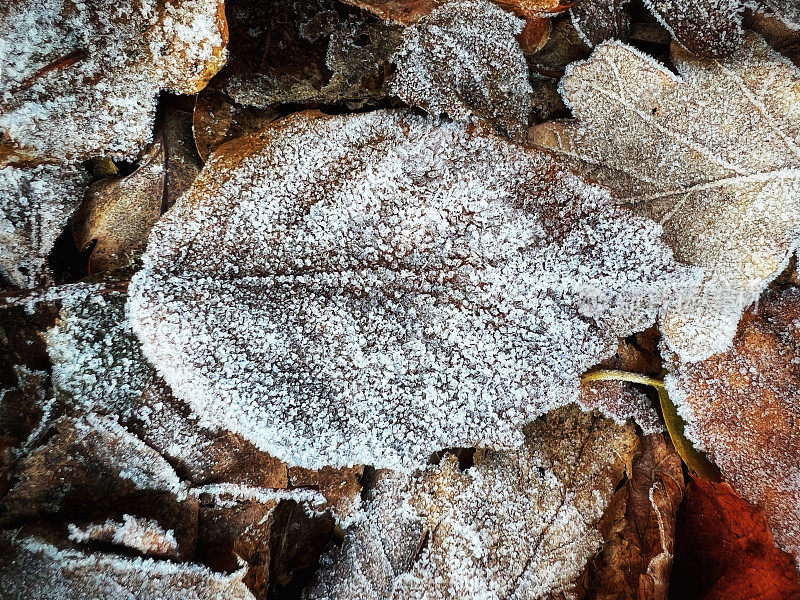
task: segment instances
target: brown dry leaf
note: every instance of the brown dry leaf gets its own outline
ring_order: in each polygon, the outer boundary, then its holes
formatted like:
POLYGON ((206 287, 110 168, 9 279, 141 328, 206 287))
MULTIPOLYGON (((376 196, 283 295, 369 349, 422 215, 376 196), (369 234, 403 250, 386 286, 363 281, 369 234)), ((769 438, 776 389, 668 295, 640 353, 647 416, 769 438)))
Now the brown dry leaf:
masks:
POLYGON ((632 426, 621 427, 571 406, 553 412, 527 426, 525 443, 518 451, 477 451, 473 468, 461 472, 456 457, 447 453, 438 466, 430 466, 416 476, 384 471, 378 473, 376 486, 370 490, 362 518, 346 532, 344 545, 325 560, 324 566, 307 595, 308 599, 336 600, 382 598, 534 598, 569 588, 602 542, 597 525, 637 444, 632 426))
POLYGON ((239 570, 229 575, 214 572, 205 567, 144 558, 134 558, 95 550, 90 552, 61 547, 34 536, 26 535, 16 530, 0 531, 0 593, 5 600, 75 600, 124 598, 135 598, 139 600, 255 600, 242 581, 244 570, 239 570))
POLYGON ((661 433, 641 437, 625 485, 617 491, 599 526, 604 542, 603 549, 590 563, 579 596, 586 599, 647 600, 667 600, 674 552, 675 516, 684 494, 684 482, 681 459, 661 433))
POLYGON ((77 247, 82 250, 90 248, 89 273, 116 269, 128 266, 145 248, 149 231, 161 214, 173 205, 178 196, 191 186, 202 165, 196 152, 192 134, 192 114, 167 107, 157 123, 153 143, 143 154, 138 168, 128 176, 102 179, 89 187, 82 203, 71 220, 73 236, 77 247))
POLYGON ((760 509, 750 505, 734 493, 728 485, 691 478, 687 485, 684 500, 677 514, 674 564, 671 582, 671 597, 683 600, 798 600, 800 596, 800 585, 792 557, 776 548, 769 528, 760 509))
POLYGON ((201 159, 205 162, 214 151, 225 142, 240 138, 261 129, 279 117, 280 113, 273 109, 261 109, 237 105, 230 100, 226 95, 216 90, 207 89, 198 94, 193 114, 193 132, 197 151, 201 159))
POLYGON ((630 25, 630 19, 625 9, 630 0, 582 0, 570 9, 571 20, 575 28, 584 42, 592 47, 606 40, 612 39, 627 41, 630 25))
POLYGON ((779 546, 800 557, 800 464, 797 459, 797 450, 800 446, 800 406, 797 401, 800 382, 800 289, 790 288, 783 291, 769 291, 761 299, 757 308, 745 314, 730 350, 698 363, 683 363, 672 353, 666 356, 670 373, 667 379, 668 392, 686 423, 686 436, 699 448, 705 450, 720 469, 726 481, 748 501, 762 506, 779 546))
POLYGON ((505 449, 523 443, 521 424, 579 398, 579 374, 615 351, 618 337, 649 326, 665 296, 694 272, 675 264, 670 253, 660 242, 656 225, 620 209, 605 191, 579 180, 545 154, 516 145, 479 128, 437 122, 404 110, 333 116, 296 115, 223 147, 207 165, 193 187, 153 230, 144 264, 130 285, 129 315, 145 354, 174 392, 207 427, 228 429, 293 466, 312 468, 361 464, 412 470, 441 448, 483 445, 505 449))
POLYGON ((0 165, 0 275, 16 286, 30 288, 43 284, 47 279, 46 260, 57 238, 64 228, 70 216, 79 205, 88 181, 86 171, 79 166, 67 164, 41 164, 33 166, 15 164, 0 165))
POLYGON ((90 0, 76 4, 23 0, 4 4, 0 11, 0 40, 6 49, 0 110, 0 129, 22 152, 35 156, 77 161, 108 153, 132 159, 150 140, 155 112, 155 98, 161 89, 190 94, 200 90, 224 63, 227 31, 223 0, 135 0, 121 4, 112 0, 90 0))
POLYGON ((678 76, 630 47, 614 42, 599 46, 587 62, 573 64, 562 83, 562 92, 577 120, 543 123, 532 130, 534 142, 559 154, 586 175, 612 187, 638 213, 663 224, 665 241, 674 249, 677 259, 704 268, 705 281, 699 290, 676 290, 674 303, 662 317, 661 327, 669 346, 687 360, 700 360, 729 347, 743 310, 756 299, 767 283, 785 268, 800 239, 800 133, 800 71, 777 54, 758 36, 749 33, 742 48, 726 61, 701 60, 673 45, 672 53, 678 76))

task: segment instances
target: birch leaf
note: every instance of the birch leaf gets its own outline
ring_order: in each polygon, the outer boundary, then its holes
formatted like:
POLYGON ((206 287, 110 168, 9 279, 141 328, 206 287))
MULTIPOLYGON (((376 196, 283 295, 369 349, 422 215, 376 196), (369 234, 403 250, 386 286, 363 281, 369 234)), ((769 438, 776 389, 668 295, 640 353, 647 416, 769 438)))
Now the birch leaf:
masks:
POLYGON ((318 579, 306 595, 308 600, 329 600, 402 598, 533 599, 569 589, 602 541, 596 527, 637 444, 632 426, 617 426, 613 422, 582 412, 573 406, 556 411, 528 426, 524 445, 516 450, 477 454, 474 467, 460 473, 456 457, 448 453, 441 463, 413 476, 387 471, 379 472, 376 486, 371 490, 361 520, 347 531, 343 547, 328 557, 318 579))
POLYGON ((522 31, 523 22, 486 0, 452 0, 404 30, 400 47, 393 59, 398 69, 390 84, 390 91, 409 105, 420 107, 436 116, 446 114, 454 119, 463 120, 473 116, 496 120, 507 125, 526 125, 531 108, 531 89, 525 57, 514 36, 522 31))
POLYGON ((0 273, 14 285, 29 288, 42 283, 45 276, 47 257, 70 216, 80 203, 85 187, 88 183, 85 171, 77 166, 62 164, 42 164, 30 167, 13 165, 0 166, 0 273))
POLYGON ((660 243, 658 226, 618 208, 604 190, 581 182, 545 155, 472 128, 434 122, 405 111, 382 111, 337 117, 294 116, 219 149, 192 188, 153 229, 143 267, 130 284, 129 312, 144 352, 175 393, 191 406, 204 424, 234 431, 291 465, 311 468, 363 464, 409 469, 442 448, 475 446, 508 447, 522 443, 521 424, 578 398, 580 374, 616 349, 618 336, 648 327, 664 297, 690 273, 674 263, 670 252, 660 243))
POLYGON ((704 268, 706 281, 697 293, 680 290, 683 297, 667 310, 661 324, 669 345, 686 360, 700 360, 729 347, 744 308, 756 299, 767 283, 783 270, 797 245, 800 223, 800 71, 769 48, 761 38, 749 33, 743 48, 727 61, 700 60, 673 45, 673 57, 679 76, 621 43, 607 43, 597 48, 589 60, 572 66, 562 83, 562 92, 577 120, 537 125, 532 135, 535 142, 558 153, 584 173, 614 188, 636 212, 660 222, 665 228, 665 239, 680 260, 704 268))
POLYGON ((794 287, 782 292, 767 292, 760 302, 758 309, 745 314, 731 350, 697 363, 684 363, 673 354, 667 355, 670 372, 666 382, 669 394, 686 422, 685 433, 695 446, 706 451, 718 466, 725 480, 747 501, 762 506, 778 546, 800 558, 800 466, 796 460, 800 439, 797 426, 800 419, 797 391, 800 387, 800 375, 797 366, 800 361, 800 293, 794 287))
POLYGON ((107 153, 133 158, 150 140, 155 113, 156 95, 163 89, 181 93, 197 93, 224 63, 227 34, 223 2, 219 0, 136 0, 120 3, 109 0, 89 0, 82 2, 24 0, 4 3, 0 11, 0 42, 4 49, 3 82, 0 86, 0 128, 19 150, 28 155, 76 161, 107 153))

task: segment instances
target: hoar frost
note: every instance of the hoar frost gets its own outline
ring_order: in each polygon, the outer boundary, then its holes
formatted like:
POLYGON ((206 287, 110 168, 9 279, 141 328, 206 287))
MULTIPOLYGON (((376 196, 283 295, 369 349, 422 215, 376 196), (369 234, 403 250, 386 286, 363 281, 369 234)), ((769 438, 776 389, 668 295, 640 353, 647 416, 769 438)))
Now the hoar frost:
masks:
POLYGON ((615 351, 618 338, 650 325, 669 290, 694 273, 676 265, 669 250, 659 241, 660 226, 618 208, 606 192, 560 169, 550 157, 471 128, 434 122, 403 111, 319 118, 303 113, 229 145, 208 163, 194 186, 154 228, 141 270, 131 282, 129 308, 132 325, 148 358, 180 398, 188 403, 206 426, 228 428, 287 463, 311 468, 359 464, 405 469, 424 463, 434 451, 448 447, 514 447, 522 443, 522 425, 551 409, 578 400, 580 373, 615 351))

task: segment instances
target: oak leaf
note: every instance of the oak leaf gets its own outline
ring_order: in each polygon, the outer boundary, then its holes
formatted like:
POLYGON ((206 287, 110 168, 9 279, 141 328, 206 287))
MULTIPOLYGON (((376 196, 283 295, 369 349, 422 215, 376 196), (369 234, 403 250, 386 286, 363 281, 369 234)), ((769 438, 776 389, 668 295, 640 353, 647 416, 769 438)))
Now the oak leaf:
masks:
POLYGON ((800 407, 797 402, 797 391, 800 387, 800 373, 797 366, 800 361, 800 290, 791 287, 784 291, 769 291, 761 299, 757 308, 745 314, 730 350, 697 363, 685 363, 673 354, 666 355, 669 372, 666 382, 669 393, 686 423, 685 434, 697 447, 706 451, 718 466, 725 480, 746 500, 762 507, 778 546, 800 558, 800 465, 797 460, 800 437, 796 424, 800 421, 800 407))
POLYGON ((110 0, 90 0, 78 3, 24 1, 5 3, 0 10, 0 40, 4 48, 3 84, 0 88, 0 129, 19 151, 32 156, 78 161, 109 153, 132 159, 150 140, 155 113, 155 99, 161 89, 190 94, 200 90, 224 63, 227 32, 223 0, 135 0, 121 4, 110 0))
POLYGON ((610 186, 639 214, 661 222, 665 230, 665 241, 673 248, 678 259, 705 269, 705 282, 698 292, 677 289, 675 304, 667 309, 660 325, 668 344, 686 360, 700 360, 729 347, 743 310, 756 299, 767 283, 784 269, 797 246, 800 229, 800 140, 800 72, 753 34, 748 34, 744 47, 726 61, 701 60, 673 45, 672 54, 679 76, 622 43, 606 43, 596 49, 589 61, 573 64, 562 82, 562 92, 577 120, 545 123, 534 128, 532 138, 538 145, 552 149, 586 175, 610 186))
POLYGON ((444 447, 510 447, 522 443, 521 424, 578 398, 580 373, 614 351, 618 337, 649 326, 666 294, 694 273, 676 265, 659 239, 660 228, 617 207, 604 190, 584 183, 543 154, 459 123, 437 123, 406 111, 383 111, 335 117, 295 116, 220 148, 192 187, 153 229, 143 267, 130 284, 129 314, 145 354, 179 398, 188 403, 204 426, 231 430, 293 466, 313 467, 365 464, 410 470, 444 447))
POLYGON ((330 600, 396 598, 463 599, 538 598, 548 593, 569 589, 602 541, 596 527, 635 448, 637 439, 631 426, 622 427, 572 406, 557 410, 527 427, 525 444, 517 450, 476 452, 475 465, 462 473, 452 453, 415 476, 387 471, 378 472, 375 487, 370 490, 361 519, 346 531, 344 545, 327 558, 317 580, 305 596, 309 600, 330 600))

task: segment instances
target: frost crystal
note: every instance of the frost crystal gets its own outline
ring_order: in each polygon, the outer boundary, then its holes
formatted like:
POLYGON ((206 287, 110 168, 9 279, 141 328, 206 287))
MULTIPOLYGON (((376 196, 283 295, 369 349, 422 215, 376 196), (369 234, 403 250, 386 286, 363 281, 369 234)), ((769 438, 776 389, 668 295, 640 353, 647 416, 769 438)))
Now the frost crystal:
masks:
POLYGON ((33 287, 39 283, 45 267, 46 258, 71 215, 82 199, 87 176, 79 166, 42 164, 29 168, 14 166, 0 166, 0 271, 12 284, 22 287, 33 287))
POLYGON ((135 0, 121 3, 110 0, 87 0, 83 2, 23 0, 18 2, 4 2, 0 10, 0 48, 3 52, 2 78, 0 82, 0 130, 26 154, 74 160, 83 160, 109 152, 132 157, 150 140, 155 111, 155 99, 160 89, 167 89, 180 93, 196 93, 224 63, 224 51, 227 35, 222 2, 215 0, 177 0, 165 3, 155 0, 135 0))
POLYGON ((25 537, 17 532, 3 531, 0 535, 0 590, 4 598, 23 598, 33 600, 71 600, 133 598, 140 600, 255 600, 242 581, 244 569, 228 575, 216 573, 205 567, 143 558, 130 558, 96 551, 89 554, 79 551, 59 548, 33 537, 25 537))
POLYGON ((705 282, 697 294, 685 289, 665 315, 661 326, 669 345, 685 360, 701 360, 729 347, 744 308, 757 299, 766 284, 784 269, 799 240, 800 223, 800 72, 753 34, 747 34, 745 46, 727 61, 700 60, 673 45, 673 59, 680 77, 631 48, 617 42, 600 45, 588 61, 572 65, 562 83, 562 92, 578 120, 543 124, 535 129, 534 140, 573 161, 580 171, 616 189, 635 211, 660 222, 678 259, 705 269, 705 282))
POLYGON ((146 355, 178 396, 195 410, 202 426, 230 429, 289 464, 310 467, 368 464, 405 470, 424 463, 433 452, 447 447, 512 447, 522 443, 522 426, 536 416, 578 399, 580 373, 615 351, 618 337, 649 326, 665 296, 688 274, 659 241, 660 227, 617 207, 605 191, 564 171, 548 156, 458 124, 438 124, 405 111, 378 112, 336 117, 295 116, 231 145, 211 159, 193 187, 153 229, 143 267, 130 284, 129 311, 146 355))
POLYGON ((489 452, 476 456, 475 466, 462 473, 454 456, 447 454, 440 465, 428 467, 419 475, 412 476, 385 471, 379 472, 376 487, 371 491, 360 521, 347 530, 343 547, 325 558, 316 583, 307 591, 307 600, 351 600, 425 598, 429 600, 460 598, 465 600, 534 599, 569 588, 603 540, 595 527, 606 508, 637 443, 632 426, 622 427, 569 406, 533 423, 526 432, 525 446, 515 451, 489 452))
POLYGON ((178 550, 178 544, 172 530, 164 530, 157 521, 125 514, 121 522, 111 519, 84 527, 80 527, 73 524, 68 525, 69 539, 76 542, 103 542, 134 549, 145 555, 160 556, 175 556, 178 550))
POLYGON ((393 58, 398 70, 390 85, 391 92, 410 105, 419 106, 435 116, 446 114, 453 119, 464 120, 473 115, 513 123, 527 124, 531 106, 531 88, 528 76, 528 66, 523 53, 514 36, 522 30, 523 21, 485 0, 454 0, 432 11, 418 23, 404 29, 401 47, 393 58))

